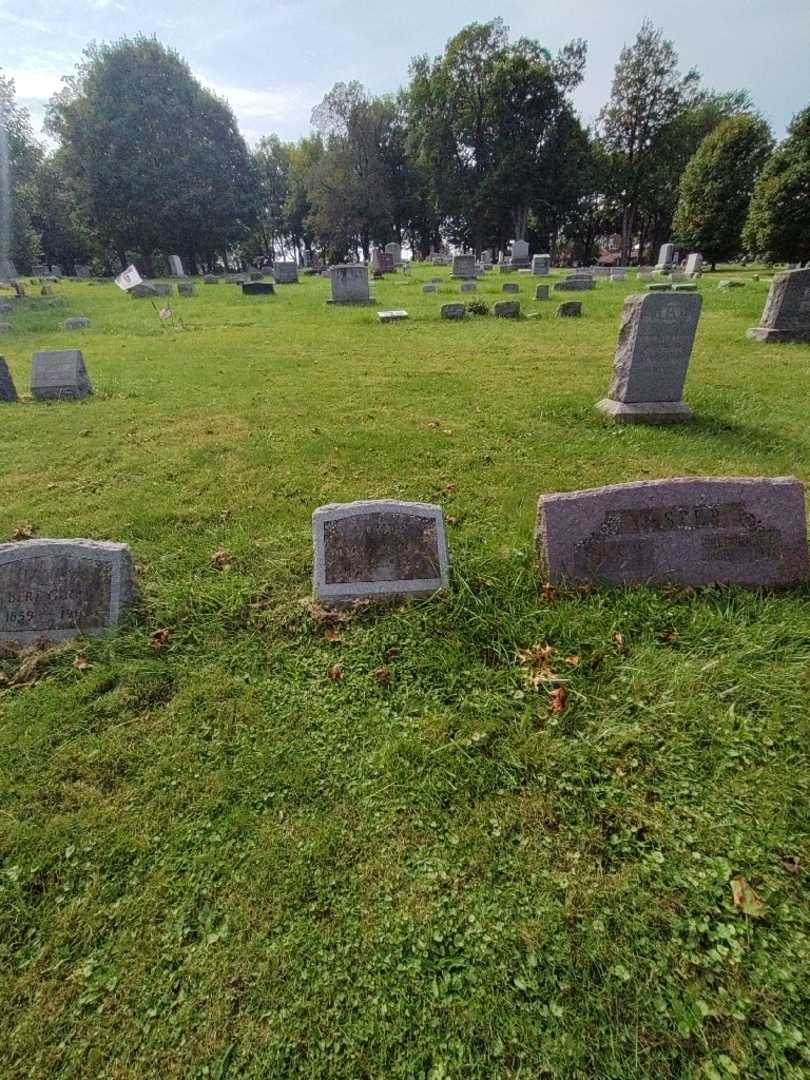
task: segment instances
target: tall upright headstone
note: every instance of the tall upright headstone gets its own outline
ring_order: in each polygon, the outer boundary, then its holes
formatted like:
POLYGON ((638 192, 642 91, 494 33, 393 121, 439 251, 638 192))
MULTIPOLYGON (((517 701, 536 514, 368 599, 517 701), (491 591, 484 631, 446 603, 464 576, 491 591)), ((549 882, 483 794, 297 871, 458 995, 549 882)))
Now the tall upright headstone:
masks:
POLYGON ((78 350, 61 350, 34 353, 32 364, 31 385, 32 396, 37 400, 76 400, 92 395, 93 391, 85 366, 82 352, 78 350))
POLYGON ((0 402, 18 402, 18 397, 13 378, 4 357, 0 356, 0 402))
POLYGON ((399 268, 402 263, 401 245, 395 242, 389 242, 385 247, 385 252, 391 256, 393 268, 399 268))
POLYGON ((37 539, 0 545, 0 641, 13 641, 25 646, 39 640, 64 641, 81 634, 96 635, 114 627, 136 594, 135 574, 130 550, 126 544, 74 539, 37 539))
POLYGON ((607 397, 598 403, 597 408, 620 423, 643 423, 652 424, 680 422, 692 419, 691 408, 681 399, 703 299, 698 293, 666 293, 629 296, 625 302, 617 349, 615 354, 613 379, 607 397))
POLYGON ((534 276, 543 276, 548 275, 550 268, 550 264, 551 258, 549 254, 537 254, 532 257, 531 269, 534 276))
POLYGON ((771 478, 694 477, 627 483, 594 489, 541 496, 538 507, 536 546, 545 577, 554 584, 605 582, 621 585, 651 585, 673 583, 692 585, 735 583, 751 587, 775 587, 801 582, 807 578, 808 562, 804 490, 800 481, 791 476, 771 478))
POLYGON ((511 265, 513 269, 528 268, 530 265, 530 249, 528 241, 516 239, 511 242, 511 265))
POLYGON ((273 276, 276 284, 299 283, 297 262, 291 261, 276 261, 273 268, 273 276))
POLYGON ((660 246, 656 269, 668 269, 673 265, 674 259, 674 244, 670 243, 666 243, 660 246))
POLYGON ((460 254, 453 257, 451 277, 455 278, 472 279, 476 277, 476 262, 474 254, 460 254))
POLYGON ((448 585, 449 563, 442 508, 432 504, 386 500, 374 500, 322 506, 313 513, 313 539, 315 556, 314 589, 316 598, 326 606, 343 606, 359 600, 377 600, 406 595, 428 595, 448 585))
POLYGON ((797 269, 779 273, 774 276, 759 327, 748 329, 748 338, 770 343, 789 342, 810 342, 810 269, 797 269))
POLYGON ((348 304, 355 303, 362 304, 371 302, 368 273, 368 268, 358 264, 340 264, 331 267, 329 272, 331 285, 332 297, 326 302, 332 304, 348 304))
POLYGON ((169 256, 168 259, 171 275, 177 277, 186 277, 181 258, 178 255, 174 254, 169 256))
POLYGON ((703 256, 699 253, 693 252, 688 255, 685 270, 686 277, 698 277, 702 274, 703 256))

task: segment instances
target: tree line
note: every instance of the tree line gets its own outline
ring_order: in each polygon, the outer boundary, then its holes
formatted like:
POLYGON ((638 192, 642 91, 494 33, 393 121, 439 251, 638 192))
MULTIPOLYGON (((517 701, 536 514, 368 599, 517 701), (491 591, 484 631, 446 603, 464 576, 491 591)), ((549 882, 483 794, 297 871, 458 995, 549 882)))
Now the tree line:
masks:
POLYGON ((374 97, 359 82, 337 83, 312 112, 310 135, 288 143, 271 133, 249 149, 228 104, 198 82, 183 59, 152 36, 88 46, 81 62, 48 104, 45 127, 55 146, 46 151, 34 137, 28 112, 16 102, 13 81, 0 74, 0 120, 6 132, 11 169, 11 257, 23 273, 40 257, 69 271, 80 262, 108 272, 135 260, 150 274, 162 270, 166 253, 180 253, 188 272, 281 257, 329 262, 368 257, 372 244, 408 243, 418 259, 445 244, 477 252, 505 250, 514 237, 560 261, 591 262, 609 237, 622 264, 649 260, 662 242, 673 240, 713 263, 746 255, 800 262, 810 259, 810 107, 797 115, 779 146, 745 90, 722 94, 704 87, 696 70, 683 71, 672 43, 648 19, 618 58, 609 98, 592 127, 585 127, 573 108, 572 93, 584 78, 588 47, 582 39, 569 42, 556 55, 528 37, 512 40, 502 19, 468 25, 448 42, 441 56, 413 58, 408 85, 395 94, 374 97))

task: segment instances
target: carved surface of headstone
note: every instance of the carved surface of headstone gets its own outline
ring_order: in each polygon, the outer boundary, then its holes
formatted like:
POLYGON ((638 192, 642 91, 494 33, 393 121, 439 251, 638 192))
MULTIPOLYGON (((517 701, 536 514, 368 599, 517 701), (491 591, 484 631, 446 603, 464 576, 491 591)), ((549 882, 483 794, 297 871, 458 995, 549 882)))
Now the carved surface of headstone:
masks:
POLYGON ((770 343, 789 342, 810 342, 810 268, 778 273, 774 276, 759 327, 748 330, 748 338, 770 343))
POLYGON ((671 266, 674 261, 674 244, 670 243, 666 243, 660 246, 656 268, 666 268, 671 266))
POLYGON ((391 242, 385 245, 385 251, 391 258, 393 268, 398 268, 402 263, 401 245, 395 242, 391 242))
POLYGON ((437 292, 438 288, 436 284, 431 283, 427 283, 422 285, 422 289, 421 290, 423 294, 433 293, 437 292))
POLYGON ((26 645, 39 640, 65 641, 80 633, 90 635, 102 633, 116 626, 125 609, 135 597, 136 589, 133 564, 129 548, 124 544, 71 539, 38 539, 0 545, 0 640, 26 645))
POLYGON ((556 312, 556 317, 561 318, 580 317, 582 314, 582 303, 579 301, 568 301, 559 305, 556 312))
POLYGON ((463 281, 460 286, 460 292, 472 292, 477 291, 477 283, 474 281, 463 281))
POLYGON ((462 303, 450 303, 442 306, 440 310, 441 319, 454 320, 464 319, 466 315, 466 306, 462 303))
POLYGON ((368 268, 357 264, 339 264, 330 268, 329 272, 332 295, 328 303, 336 304, 351 303, 371 303, 369 285, 368 268))
POLYGON ((625 300, 618 345, 614 359, 614 374, 607 398, 598 403, 597 408, 619 422, 634 423, 662 423, 683 421, 691 418, 692 412, 682 399, 684 385, 702 304, 702 297, 695 293, 632 295, 625 300))
POLYGON ((366 599, 381 599, 405 595, 428 595, 448 585, 449 561, 442 509, 437 505, 389 500, 375 500, 321 506, 313 513, 313 540, 315 553, 314 586, 316 598, 324 605, 339 606, 366 599))
POLYGON ((464 278, 471 279, 476 277, 475 254, 454 255, 452 265, 452 272, 451 276, 454 278, 464 278))
POLYGON ((80 350, 64 350, 62 351, 45 351, 34 354, 32 364, 31 387, 32 396, 37 400, 77 400, 93 394, 92 386, 84 364, 83 355, 80 350))
POLYGON ((297 264, 293 261, 276 261, 273 268, 273 276, 276 284, 290 284, 299 282, 297 264))
POLYGON ((531 269, 534 276, 547 276, 550 270, 550 264, 551 258, 549 254, 535 254, 532 259, 531 269))
POLYGON ((500 301, 495 304, 493 309, 495 317, 504 318, 518 318, 520 314, 520 301, 500 301))
POLYGON ((141 282, 128 290, 129 296, 134 299, 155 297, 159 295, 157 289, 151 284, 145 282, 141 282))
POLYGON ((535 292, 535 300, 540 301, 545 301, 549 300, 549 285, 537 285, 535 292))
POLYGON ((73 317, 65 320, 64 327, 67 330, 79 330, 89 328, 91 324, 89 318, 81 317, 73 317))
POLYGON ((688 277, 694 277, 699 276, 702 272, 703 258, 700 253, 690 253, 687 258, 685 273, 688 277))
POLYGON ((516 283, 505 283, 502 287, 502 292, 507 293, 519 293, 519 285, 516 283))
POLYGON ((0 356, 0 401, 5 402, 18 402, 18 397, 13 378, 4 357, 0 356))
POLYGON ((528 241, 515 239, 511 243, 511 257, 510 255, 511 266, 515 269, 530 267, 530 249, 528 241))
POLYGON ((735 583, 759 588, 790 584, 806 579, 808 567, 804 488, 795 477, 761 478, 707 477, 636 482, 540 497, 536 533, 537 554, 551 583, 604 581, 620 585, 681 583, 687 585, 735 583))

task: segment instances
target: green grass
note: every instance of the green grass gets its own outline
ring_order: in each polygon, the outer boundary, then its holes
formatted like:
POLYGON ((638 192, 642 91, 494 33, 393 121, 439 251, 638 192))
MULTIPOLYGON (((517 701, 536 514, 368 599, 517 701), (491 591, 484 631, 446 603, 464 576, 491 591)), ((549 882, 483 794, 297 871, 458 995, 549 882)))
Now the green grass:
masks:
MULTIPOLYGON (((237 286, 199 286, 197 298, 171 300, 186 330, 163 327, 149 301, 131 301, 112 285, 61 284, 62 307, 14 314, 0 344, 22 393, 35 349, 81 347, 97 394, 83 403, 2 406, 0 538, 27 524, 39 535, 126 540, 138 560, 143 600, 120 634, 67 645, 43 657, 31 685, 0 691, 0 1075, 4 1077, 652 1078, 808 1076, 808 880, 789 860, 810 864, 807 755, 810 678, 810 588, 767 597, 728 589, 543 594, 531 546, 538 494, 646 478, 706 474, 810 476, 810 346, 769 346, 745 340, 768 294, 765 280, 726 292, 712 286, 729 271, 703 277, 704 307, 685 393, 698 419, 682 429, 613 428, 592 409, 608 386, 622 300, 636 281, 584 293, 582 320, 554 320, 556 302, 532 303, 535 282, 521 276, 521 301, 541 319, 440 322, 437 309, 459 293, 420 294, 433 268, 374 284, 375 308, 327 308, 328 282, 311 277, 268 298, 243 298, 237 286), (381 497, 439 501, 452 519, 453 588, 435 600, 362 612, 327 636, 304 604, 311 588, 310 512, 324 502, 381 497), (547 642, 569 697, 558 715, 515 654, 547 642), (747 878, 766 906, 759 919, 734 908, 731 879, 747 878), (409 322, 379 326, 376 308, 406 307, 409 322), (90 331, 61 332, 67 315, 90 316, 90 331), (150 648, 151 633, 170 629, 165 649, 150 648)), ((477 294, 494 303, 504 279, 492 273, 477 294)), ((0 666, 12 678, 19 662, 8 656, 0 666)))

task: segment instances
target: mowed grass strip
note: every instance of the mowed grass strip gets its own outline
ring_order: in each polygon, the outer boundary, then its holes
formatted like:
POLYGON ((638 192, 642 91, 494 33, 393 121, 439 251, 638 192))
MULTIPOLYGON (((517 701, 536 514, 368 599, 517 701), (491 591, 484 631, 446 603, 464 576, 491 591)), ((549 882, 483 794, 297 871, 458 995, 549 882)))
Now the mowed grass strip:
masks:
MULTIPOLYGON (((496 302, 504 280, 520 281, 522 306, 540 319, 439 321, 439 305, 461 297, 454 282, 423 296, 419 284, 443 272, 431 268, 373 283, 375 307, 327 308, 328 281, 309 277, 266 298, 243 298, 238 286, 198 284, 196 298, 170 298, 176 325, 164 325, 148 300, 132 301, 112 285, 60 284, 61 308, 13 315, 1 348, 24 394, 36 349, 81 347, 97 394, 87 402, 2 407, 0 536, 30 525, 37 535, 125 540, 135 553, 144 595, 120 634, 66 645, 41 658, 28 684, 0 690, 0 1073, 10 1077, 733 1077, 803 1077, 808 1072, 808 691, 810 687, 810 589, 763 596, 731 589, 544 592, 531 547, 538 494, 667 475, 810 475, 810 347, 749 343, 768 291, 764 279, 727 292, 713 288, 724 272, 701 279, 704 305, 685 394, 698 419, 682 429, 614 428, 592 410, 608 386, 623 297, 639 287, 634 280, 582 294, 582 320, 552 318, 565 293, 534 303, 535 279, 488 274, 472 299, 496 302), (378 497, 437 500, 448 514, 454 578, 448 595, 324 623, 307 609, 311 570, 310 511, 323 502, 378 497), (743 878, 763 902, 748 915, 735 905, 731 883, 743 878), (380 326, 376 309, 407 308, 409 322, 380 326), (69 314, 90 317, 89 331, 60 330, 69 314)), ((0 669, 12 681, 20 662, 4 657, 0 669)))

